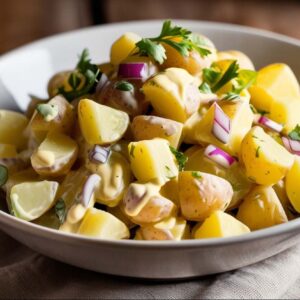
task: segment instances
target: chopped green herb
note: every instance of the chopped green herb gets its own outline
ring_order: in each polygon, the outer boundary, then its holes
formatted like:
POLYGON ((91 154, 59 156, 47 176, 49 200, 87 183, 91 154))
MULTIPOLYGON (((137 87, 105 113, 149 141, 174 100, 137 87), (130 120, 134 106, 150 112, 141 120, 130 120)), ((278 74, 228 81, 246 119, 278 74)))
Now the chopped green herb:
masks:
POLYGON ((208 94, 212 93, 211 89, 208 83, 204 82, 199 86, 200 93, 201 92, 207 94, 208 94))
POLYGON ((258 146, 256 150, 256 154, 255 155, 257 159, 259 157, 259 153, 261 146, 258 146))
POLYGON ((8 178, 8 170, 4 165, 0 165, 0 187, 1 187, 7 182, 8 178))
POLYGON ((135 156, 134 155, 135 145, 131 145, 130 150, 130 156, 134 158, 135 156))
POLYGON ((171 171, 169 166, 166 165, 165 168, 169 171, 171 171))
POLYGON ((66 216, 66 206, 64 201, 61 197, 57 202, 55 206, 55 214, 56 216, 59 220, 61 224, 64 223, 66 216))
POLYGON ((134 88, 134 86, 130 83, 126 81, 122 80, 123 81, 117 81, 114 85, 115 88, 122 91, 132 91, 134 88))
POLYGON ((203 71, 203 77, 206 83, 212 86, 216 84, 220 78, 222 74, 221 71, 220 71, 213 67, 209 68, 204 68, 203 71))
POLYGON ((193 171, 192 174, 193 177, 199 179, 203 178, 202 177, 201 172, 195 171, 193 171))
POLYGON ((57 117, 58 113, 58 107, 57 105, 53 105, 46 103, 48 104, 44 103, 46 104, 38 104, 36 108, 37 112, 41 115, 42 115, 45 121, 49 122, 53 120, 57 117))
POLYGON ((196 35, 194 35, 188 30, 184 28, 177 26, 173 26, 170 20, 166 20, 163 24, 160 35, 156 37, 150 38, 144 38, 139 41, 136 44, 138 51, 141 55, 145 55, 151 57, 160 64, 162 64, 166 58, 165 48, 163 47, 162 42, 170 46, 180 53, 183 56, 187 56, 191 50, 195 50, 203 57, 211 53, 211 51, 207 49, 207 45, 204 41, 204 39, 196 35))
POLYGON ((300 141, 300 126, 297 124, 296 127, 287 135, 293 140, 300 141))
POLYGON ((186 163, 188 159, 187 156, 183 155, 185 154, 179 151, 175 148, 171 146, 170 145, 170 150, 174 155, 177 161, 179 168, 180 172, 181 171, 183 170, 186 163))

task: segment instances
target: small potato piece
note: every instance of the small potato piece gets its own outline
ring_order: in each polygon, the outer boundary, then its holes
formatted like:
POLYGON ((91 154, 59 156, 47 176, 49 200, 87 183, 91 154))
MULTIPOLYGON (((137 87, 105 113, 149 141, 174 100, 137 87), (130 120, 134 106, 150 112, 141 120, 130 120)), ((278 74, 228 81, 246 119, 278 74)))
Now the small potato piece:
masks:
POLYGON ((177 163, 174 156, 170 150, 168 141, 161 139, 155 139, 151 140, 147 140, 136 142, 131 142, 128 147, 129 152, 130 156, 131 168, 133 173, 137 179, 141 182, 147 182, 153 180, 157 181, 159 184, 163 184, 172 178, 178 176, 178 168, 177 163))
POLYGON ((197 221, 203 221, 215 211, 220 210, 224 211, 230 203, 233 195, 233 191, 229 182, 222 178, 206 173, 189 171, 179 172, 179 177, 178 181, 179 185, 179 199, 182 213, 186 220, 197 221))
POLYGON ((46 136, 48 132, 56 131, 63 133, 68 134, 72 131, 75 119, 75 114, 74 107, 62 96, 58 95, 50 100, 47 104, 56 106, 58 109, 58 115, 54 119, 50 121, 46 121, 42 115, 36 111, 34 113, 30 122, 30 125, 34 135, 37 140, 42 141, 46 136))
POLYGON ((294 159, 293 155, 288 152, 284 147, 277 143, 274 139, 264 132, 262 128, 254 126, 245 137, 242 143, 240 156, 246 168, 246 174, 250 179, 258 184, 265 185, 272 185, 276 183, 285 176, 287 172, 292 166, 294 159))
POLYGON ((171 200, 175 205, 179 206, 179 196, 178 183, 178 179, 177 177, 170 180, 163 185, 160 190, 160 194, 164 197, 171 200))
POLYGON ((183 124, 172 120, 154 116, 141 116, 134 117, 132 124, 132 129, 135 141, 146 140, 150 140, 156 138, 161 138, 165 139, 169 141, 170 145, 176 148, 179 146, 181 139, 183 124))
POLYGON ((28 120, 25 115, 17 112, 5 110, 0 110, 0 144, 8 144, 15 145, 19 149, 24 149, 26 145, 27 138, 24 132, 28 123, 28 120))
POLYGON ((146 240, 177 240, 177 241, 181 240, 188 239, 190 235, 189 225, 187 223, 183 218, 178 218, 172 217, 155 224, 151 224, 143 226, 138 230, 136 234, 137 238, 135 239, 146 240))
POLYGON ((79 228, 77 233, 88 236, 101 239, 107 239, 116 240, 125 239, 129 238, 129 231, 126 225, 121 221, 111 214, 104 211, 93 208, 89 208, 85 215, 79 228))
POLYGON ((163 73, 159 73, 148 80, 143 86, 143 91, 147 100, 149 100, 157 113, 161 116, 167 118, 180 122, 185 122, 189 116, 193 114, 199 107, 201 99, 201 95, 198 88, 199 82, 184 69, 176 68, 168 68, 163 73))
POLYGON ((121 207, 122 206, 109 207, 108 205, 107 210, 107 212, 113 215, 120 220, 130 229, 131 229, 137 226, 138 225, 134 224, 124 212, 121 207))
POLYGON ((31 157, 31 162, 32 166, 38 174, 48 176, 56 176, 63 175, 67 174, 70 170, 77 157, 78 151, 78 147, 75 141, 69 137, 61 133, 53 132, 54 133, 49 133, 45 140, 43 141, 31 157))
POLYGON ((257 186, 246 196, 243 202, 240 206, 237 215, 237 219, 245 224, 252 230, 256 230, 268 227, 287 222, 288 220, 284 210, 275 192, 272 187, 261 186, 257 186))
POLYGON ((17 217, 29 221, 35 220, 41 216, 47 211, 54 205, 56 193, 58 188, 59 183, 52 181, 42 181, 38 182, 24 182, 13 186, 10 193, 11 203, 14 214, 17 217))
POLYGON ((17 150, 15 145, 9 144, 0 144, 0 159, 12 158, 16 158, 17 156, 17 150))
POLYGON ((251 102, 257 109, 265 111, 270 112, 272 103, 282 99, 283 98, 288 99, 292 99, 296 98, 300 99, 300 93, 299 84, 293 72, 288 65, 280 63, 269 65, 259 70, 257 78, 256 83, 249 88, 249 91, 251 95, 251 102))
POLYGON ((217 53, 217 56, 218 60, 237 60, 238 63, 241 70, 242 69, 255 70, 253 63, 247 55, 242 52, 234 50, 231 50, 227 51, 222 51, 217 53))
POLYGON ((245 234, 250 232, 249 228, 245 225, 230 215, 221 211, 215 211, 194 231, 194 238, 197 239, 212 238, 229 237, 241 235, 245 234))
POLYGON ((141 41, 141 37, 134 33, 128 32, 124 34, 112 44, 110 54, 110 61, 113 65, 117 65, 121 63, 121 61, 122 61, 128 57, 135 48, 137 46, 135 45, 140 39, 141 41))
POLYGON ((300 213, 300 157, 296 156, 295 155, 295 160, 293 165, 292 168, 288 171, 285 182, 286 190, 289 199, 294 209, 299 213, 300 213))
POLYGON ((79 102, 78 109, 80 127, 83 135, 85 139, 88 143, 92 145, 96 144, 103 145, 112 143, 117 141, 122 138, 129 124, 129 118, 127 113, 99 104, 89 99, 84 99, 79 102))

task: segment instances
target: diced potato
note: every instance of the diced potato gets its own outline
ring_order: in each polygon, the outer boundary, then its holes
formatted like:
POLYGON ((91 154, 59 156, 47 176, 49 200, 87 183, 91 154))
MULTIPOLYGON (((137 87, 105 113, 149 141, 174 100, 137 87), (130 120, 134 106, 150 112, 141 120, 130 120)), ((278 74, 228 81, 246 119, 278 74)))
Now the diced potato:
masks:
POLYGON ((134 33, 128 32, 124 34, 112 44, 110 54, 110 60, 113 65, 118 65, 122 61, 128 57, 136 47, 136 43, 140 40, 141 40, 141 37, 134 33))
POLYGON ((180 122, 185 122, 189 116, 193 114, 199 107, 201 99, 201 95, 198 88, 199 82, 184 69, 176 68, 168 68, 163 72, 156 75, 147 81, 143 86, 143 91, 147 100, 149 100, 157 113, 161 116, 167 118, 180 122))
POLYGON ((42 181, 38 182, 24 182, 13 186, 10 193, 11 203, 13 212, 16 217, 29 221, 35 220, 41 216, 53 206, 55 202, 55 198, 56 194, 59 184, 53 181, 42 181))
POLYGON ((233 195, 233 191, 229 182, 222 178, 207 173, 192 171, 185 171, 179 173, 179 197, 181 210, 185 219, 193 221, 203 221, 215 211, 220 210, 224 211, 230 203, 233 195))
POLYGON ((288 171, 285 182, 287 195, 294 209, 299 213, 300 213, 300 157, 296 156, 295 157, 294 163, 292 167, 292 168, 288 171))
POLYGON ((106 163, 102 163, 96 164, 87 160, 86 168, 92 172, 98 174, 102 178, 100 187, 95 196, 98 203, 104 204, 110 207, 113 207, 118 205, 124 194, 125 189, 127 188, 131 180, 131 174, 130 165, 126 158, 120 153, 112 151, 106 163))
POLYGON ((175 205, 179 206, 179 197, 178 182, 178 178, 174 178, 170 180, 163 185, 160 190, 160 194, 164 197, 171 200, 175 205))
POLYGON ((249 104, 245 101, 235 101, 233 102, 227 101, 218 103, 221 108, 231 121, 231 127, 229 135, 229 141, 225 144, 215 137, 212 131, 215 117, 216 105, 212 105, 207 112, 203 116, 200 112, 196 112, 185 124, 184 129, 184 140, 186 143, 207 144, 213 144, 234 156, 238 155, 243 138, 251 128, 254 119, 254 115, 251 110, 249 104))
POLYGON ((159 194, 160 186, 152 183, 140 184, 142 183, 131 183, 123 199, 123 208, 125 213, 130 219, 133 222, 140 225, 159 222, 171 216, 175 215, 176 211, 176 207, 173 202, 159 194))
POLYGON ((194 232, 194 238, 197 239, 212 238, 229 237, 241 235, 249 233, 250 231, 248 227, 230 215, 221 211, 215 211, 205 220, 203 224, 198 227, 194 232))
POLYGON ((53 132, 48 134, 46 138, 40 145, 36 150, 31 157, 32 166, 35 170, 35 171, 41 175, 53 176, 66 175, 70 170, 77 157, 78 151, 78 147, 75 141, 69 137, 63 134, 57 132, 53 132))
POLYGON ((56 131, 63 133, 68 134, 72 131, 75 119, 75 113, 74 108, 65 98, 59 95, 50 100, 47 104, 56 106, 58 109, 58 114, 53 120, 49 121, 45 120, 43 116, 39 112, 35 111, 30 122, 31 129, 36 139, 41 142, 46 136, 48 132, 56 131))
POLYGON ((24 149, 26 145, 27 139, 25 132, 28 122, 28 120, 25 115, 17 112, 5 110, 0 110, 0 144, 8 144, 15 145, 19 149, 24 149))
POLYGON ((78 233, 84 235, 96 238, 103 239, 110 239, 114 240, 125 239, 129 238, 129 231, 126 225, 121 221, 111 214, 104 211, 93 208, 89 208, 78 230, 78 233))
POLYGON ((11 158, 16 158, 17 156, 17 150, 15 145, 9 144, 0 144, 0 159, 11 158))
POLYGON ((268 227, 287 222, 288 220, 284 210, 275 192, 272 187, 261 186, 257 186, 246 196, 243 202, 240 206, 237 215, 237 219, 238 219, 245 224, 252 230, 256 230, 268 227))
POLYGON ((217 53, 217 59, 220 60, 237 60, 238 63, 241 70, 242 69, 255 70, 253 63, 248 56, 244 53, 239 51, 234 50, 230 50, 228 51, 222 51, 217 53))
POLYGON ((235 208, 239 205, 241 201, 250 190, 253 184, 250 182, 245 174, 245 171, 242 165, 238 163, 233 164, 230 168, 226 168, 215 162, 204 155, 204 151, 205 149, 199 146, 193 146, 186 151, 185 154, 188 158, 188 160, 185 166, 185 171, 197 171, 209 173, 223 178, 230 182, 232 186, 233 190, 233 197, 227 209, 228 210, 235 208))
POLYGON ((135 141, 145 140, 149 140, 155 138, 161 138, 165 139, 169 141, 170 145, 176 148, 179 146, 181 139, 183 124, 172 120, 154 116, 141 115, 134 118, 132 124, 132 128, 135 141))
POLYGON ((280 63, 269 65, 259 70, 257 78, 256 83, 250 87, 249 91, 251 95, 251 102, 257 109, 265 111, 270 112, 273 102, 279 101, 284 98, 289 99, 300 98, 299 84, 294 74, 288 65, 280 63))
POLYGON ((79 102, 78 110, 80 127, 83 135, 86 141, 91 145, 96 144, 103 145, 112 143, 117 141, 122 138, 129 124, 129 118, 127 113, 114 109, 104 105, 99 104, 91 100, 87 99, 84 99, 79 102))
POLYGON ((284 147, 277 143, 274 139, 264 132, 262 128, 255 126, 249 132, 244 139, 241 148, 241 158, 245 166, 248 178, 257 183, 263 185, 272 185, 276 183, 285 176, 287 172, 292 166, 294 159, 293 155, 288 152, 284 147))
POLYGON ((146 240, 178 240, 176 241, 187 239, 189 238, 190 234, 189 226, 185 220, 181 218, 176 219, 174 216, 165 220, 155 224, 151 224, 147 225, 141 227, 136 234, 140 238, 135 239, 146 240))
POLYGON ((130 229, 131 229, 137 226, 137 225, 133 223, 130 219, 124 212, 120 206, 110 207, 108 205, 107 210, 107 212, 113 215, 120 220, 130 229))
POLYGON ((130 156, 131 168, 135 176, 139 181, 143 182, 147 182, 155 179, 158 183, 163 184, 167 181, 174 177, 178 176, 178 167, 174 156, 170 150, 169 144, 166 140, 160 139, 154 139, 152 140, 148 140, 136 142, 131 142, 128 147, 129 152, 130 156))

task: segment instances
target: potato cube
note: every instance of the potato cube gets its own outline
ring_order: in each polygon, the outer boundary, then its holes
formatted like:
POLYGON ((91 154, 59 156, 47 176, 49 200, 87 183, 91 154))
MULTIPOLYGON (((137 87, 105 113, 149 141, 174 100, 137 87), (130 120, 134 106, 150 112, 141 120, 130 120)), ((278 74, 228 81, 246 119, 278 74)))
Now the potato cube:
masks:
POLYGON ((17 150, 15 145, 9 144, 0 144, 0 159, 11 158, 16 158, 17 156, 17 150))
POLYGON ((300 213, 300 157, 296 156, 295 159, 294 163, 291 169, 288 171, 285 182, 287 195, 294 209, 299 213, 300 213))

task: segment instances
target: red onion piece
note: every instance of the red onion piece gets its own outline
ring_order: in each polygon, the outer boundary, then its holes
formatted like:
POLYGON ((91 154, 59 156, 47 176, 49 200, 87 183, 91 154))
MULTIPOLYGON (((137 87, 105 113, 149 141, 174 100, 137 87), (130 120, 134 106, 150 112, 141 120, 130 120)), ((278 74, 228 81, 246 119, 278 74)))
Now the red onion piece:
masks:
POLYGON ((213 135, 224 144, 228 143, 229 139, 230 132, 231 126, 231 122, 230 118, 226 115, 219 105, 216 102, 212 105, 215 105, 215 111, 213 124, 212 131, 213 135))
POLYGON ((94 163, 102 163, 102 164, 106 163, 111 152, 110 148, 108 147, 102 147, 98 145, 95 145, 91 150, 89 154, 89 160, 94 163))
POLYGON ((292 153, 300 156, 300 141, 293 140, 289 138, 285 137, 282 137, 282 140, 285 147, 288 151, 292 153))
POLYGON ((219 148, 213 145, 208 145, 205 150, 204 152, 205 156, 219 164, 223 166, 224 167, 228 168, 237 161, 237 160, 226 152, 219 148))
POLYGON ((130 79, 141 79, 147 76, 146 73, 146 64, 142 62, 133 62, 131 63, 123 63, 119 65, 118 73, 118 77, 130 79))
POLYGON ((270 129, 275 131, 279 133, 283 130, 283 125, 276 122, 264 116, 260 116, 257 122, 262 125, 269 128, 270 129))
POLYGON ((87 179, 83 187, 82 195, 81 199, 81 203, 84 207, 88 207, 89 203, 96 188, 99 184, 101 180, 101 178, 100 176, 96 174, 91 174, 87 179))

